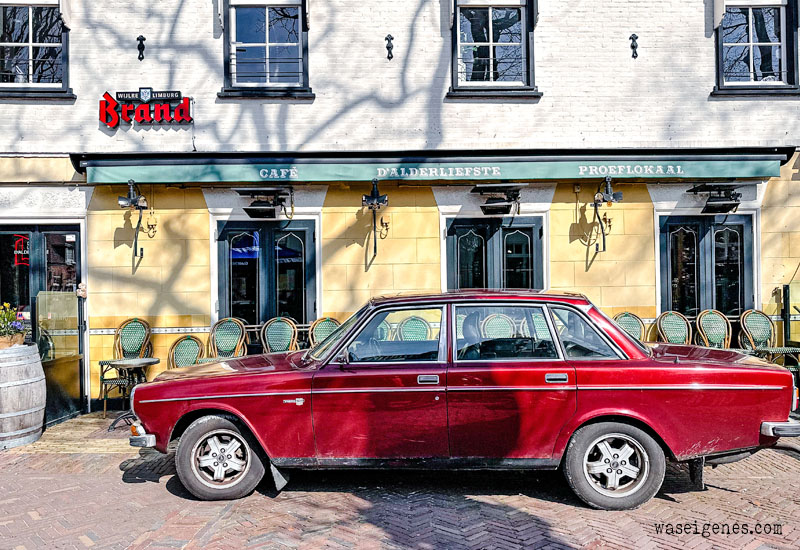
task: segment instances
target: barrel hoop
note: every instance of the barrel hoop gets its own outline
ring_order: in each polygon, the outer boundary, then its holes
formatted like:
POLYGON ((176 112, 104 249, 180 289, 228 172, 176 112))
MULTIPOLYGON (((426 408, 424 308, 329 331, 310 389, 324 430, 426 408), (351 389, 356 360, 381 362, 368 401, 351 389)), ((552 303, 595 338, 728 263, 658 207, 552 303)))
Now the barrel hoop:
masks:
POLYGON ((28 432, 35 431, 39 431, 43 428, 39 425, 35 426, 16 431, 12 432, 0 432, 0 437, 9 437, 23 434, 28 432))
POLYGON ((26 410, 8 413, 4 413, 0 414, 0 418, 8 418, 38 412, 45 409, 44 405, 26 410))
POLYGON ((0 383, 0 388, 7 387, 11 387, 21 385, 34 383, 39 382, 45 380, 45 376, 42 375, 38 377, 9 382, 0 383))

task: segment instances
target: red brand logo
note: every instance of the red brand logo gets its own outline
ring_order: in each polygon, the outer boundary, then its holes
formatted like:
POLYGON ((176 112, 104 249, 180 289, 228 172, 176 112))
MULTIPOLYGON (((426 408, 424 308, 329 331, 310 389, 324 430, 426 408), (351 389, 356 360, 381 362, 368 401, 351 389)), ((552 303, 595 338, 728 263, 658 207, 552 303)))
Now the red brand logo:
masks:
POLYGON ((123 122, 130 124, 157 124, 172 123, 187 124, 192 122, 190 99, 186 97, 181 98, 180 92, 154 92, 149 88, 141 88, 137 95, 135 92, 118 92, 116 99, 107 91, 99 103, 99 121, 111 128, 116 128, 123 122))

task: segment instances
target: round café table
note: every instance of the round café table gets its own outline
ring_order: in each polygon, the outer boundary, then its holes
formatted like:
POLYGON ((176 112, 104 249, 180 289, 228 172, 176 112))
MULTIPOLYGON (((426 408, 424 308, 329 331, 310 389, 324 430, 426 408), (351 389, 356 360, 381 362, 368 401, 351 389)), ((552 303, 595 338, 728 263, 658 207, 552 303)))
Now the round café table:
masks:
MULTIPOLYGON (((145 371, 146 367, 160 363, 160 359, 156 358, 131 358, 127 359, 110 360, 108 364, 119 372, 120 376, 124 376, 130 380, 130 386, 132 387, 139 383, 146 382, 146 375, 145 371)), ((130 409, 119 415, 109 427, 107 431, 113 431, 119 422, 124 422, 130 426, 132 419, 136 417, 130 409)))

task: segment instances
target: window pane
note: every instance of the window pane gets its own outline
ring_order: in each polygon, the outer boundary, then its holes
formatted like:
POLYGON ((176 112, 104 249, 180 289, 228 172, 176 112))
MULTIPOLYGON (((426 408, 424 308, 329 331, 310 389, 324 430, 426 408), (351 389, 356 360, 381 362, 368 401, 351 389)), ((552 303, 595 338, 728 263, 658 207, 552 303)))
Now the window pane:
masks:
POLYGON ((489 81, 491 77, 489 69, 491 61, 489 56, 490 46, 462 46, 460 49, 459 72, 459 79, 465 81, 489 81))
POLYGON ((234 77, 238 83, 266 83, 266 47, 251 46, 247 47, 240 46, 236 48, 236 64, 234 77))
POLYGON ((486 243, 484 238, 471 230, 465 234, 460 235, 457 240, 457 259, 459 279, 458 282, 458 288, 486 288, 486 243))
POLYGON ((499 46, 494 48, 494 81, 523 81, 523 59, 521 46, 499 46))
POLYGON ((494 8, 492 11, 492 23, 493 41, 500 43, 520 43, 522 40, 522 27, 520 13, 520 9, 502 8, 494 8))
POLYGON ((750 76, 749 57, 750 47, 746 46, 723 46, 723 72, 725 81, 750 81, 750 76))
POLYGON ((277 7, 268 9, 269 15, 269 43, 295 43, 299 42, 299 20, 298 16, 299 10, 295 7, 277 7))
POLYGON ((405 361, 430 362, 438 360, 439 337, 442 317, 441 308, 431 309, 391 310, 376 314, 348 347, 349 362, 390 362, 405 361))
POLYGON ((20 306, 25 312, 26 319, 30 320, 30 313, 29 309, 30 303, 29 287, 30 259, 30 241, 29 234, 0 234, 0 303, 6 302, 13 306, 20 306))
POLYGON ((9 6, 4 6, 0 8, 0 42, 11 43, 23 43, 28 42, 29 37, 28 24, 28 6, 15 7, 9 6))
POLYGON ((48 83, 58 83, 63 81, 62 47, 34 47, 33 52, 34 56, 33 61, 33 82, 48 83))
POLYGON ((61 43, 62 33, 62 27, 58 8, 54 7, 33 7, 33 43, 61 43))
POLYGON ((0 82, 7 83, 28 83, 28 53, 29 49, 26 47, 0 47, 0 82))
POLYGON ((45 233, 46 255, 45 259, 46 283, 46 292, 74 292, 77 287, 76 240, 75 234, 61 234, 45 233))
POLYGON ((616 358, 617 356, 609 345, 605 342, 591 325, 575 311, 561 308, 552 308, 554 324, 567 358, 573 359, 596 358, 616 358))
POLYGON ((266 43, 266 12, 264 8, 260 7, 235 7, 236 25, 236 42, 245 43, 266 43))
POLYGON ((753 49, 754 79, 758 81, 783 81, 782 74, 781 46, 755 46, 753 49))
POLYGON ((723 43, 743 43, 748 42, 749 33, 748 18, 748 8, 736 8, 728 7, 726 11, 722 24, 722 33, 723 43))
POLYGON ((305 253, 303 240, 297 235, 289 232, 278 237, 275 245, 277 265, 277 311, 279 316, 288 316, 300 323, 305 323, 305 253))
POLYGON ((456 308, 456 318, 461 320, 461 330, 457 337, 456 355, 459 360, 526 359, 537 358, 556 359, 557 353, 541 307, 478 306, 456 308), (530 330, 531 325, 535 330, 530 330))
POLYGON ((762 43, 780 43, 781 39, 781 33, 780 8, 774 7, 769 8, 753 8, 753 31, 754 37, 753 42, 762 43))
POLYGON ((671 229, 669 237, 671 280, 671 309, 692 317, 699 313, 697 298, 698 274, 698 235, 696 226, 683 226, 671 229))
POLYGON ((514 230, 512 231, 504 230, 504 241, 503 245, 504 263, 504 275, 503 284, 504 288, 523 288, 528 289, 532 288, 532 268, 531 237, 526 233, 520 230, 514 230))
POLYGON ((725 315, 738 316, 742 311, 742 273, 743 259, 742 240, 743 226, 735 225, 717 229, 714 233, 714 265, 715 307, 725 315))
POLYGON ((260 323, 259 314, 259 300, 258 291, 260 287, 259 274, 260 254, 259 232, 242 232, 228 238, 229 246, 230 286, 230 306, 231 316, 243 319, 249 324, 256 324, 260 323))
POLYGON ((460 8, 460 41, 463 43, 469 43, 474 42, 485 43, 489 43, 489 8, 460 8))
POLYGON ((269 82, 296 83, 300 81, 299 46, 269 46, 269 82))

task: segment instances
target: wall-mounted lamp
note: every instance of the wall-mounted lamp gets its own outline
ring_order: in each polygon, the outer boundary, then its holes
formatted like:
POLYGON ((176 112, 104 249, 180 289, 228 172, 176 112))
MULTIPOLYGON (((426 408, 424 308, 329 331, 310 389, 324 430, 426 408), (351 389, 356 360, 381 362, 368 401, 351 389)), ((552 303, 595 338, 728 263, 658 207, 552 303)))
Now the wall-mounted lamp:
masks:
MULTIPOLYGON (((598 190, 595 195, 593 205, 595 213, 595 218, 598 224, 602 237, 602 252, 606 252, 606 228, 610 229, 611 221, 605 213, 602 220, 599 214, 599 208, 604 203, 610 207, 614 203, 623 201, 623 194, 621 191, 617 192, 612 191, 612 177, 606 177, 603 183, 598 186, 598 190)), ((595 246, 595 252, 601 252, 598 242, 595 246)))
POLYGON ((135 182, 132 179, 128 181, 129 190, 126 196, 118 196, 118 205, 123 209, 138 210, 139 214, 138 221, 136 226, 134 235, 133 252, 133 257, 143 257, 143 249, 139 249, 138 244, 138 237, 141 227, 143 210, 148 209, 148 204, 146 198, 140 192, 135 182))
POLYGON ((471 191, 472 194, 488 195, 485 204, 481 205, 480 207, 484 215, 506 215, 511 214, 513 209, 519 212, 520 193, 523 186, 519 184, 499 183, 486 183, 484 184, 477 184, 471 191))
MULTIPOLYGON (((381 195, 378 188, 378 179, 372 179, 372 189, 370 195, 362 195, 362 207, 365 207, 372 211, 373 225, 373 257, 377 257, 377 239, 378 235, 377 224, 377 212, 382 208, 388 206, 388 194, 381 195)), ((384 223, 382 220, 382 227, 384 223)))
POLYGON ((234 189, 240 196, 247 197, 254 199, 250 206, 242 208, 250 218, 261 219, 277 219, 279 211, 282 211, 284 216, 288 219, 293 219, 295 209, 293 187, 287 186, 285 187, 241 188, 234 189))
POLYGON ((723 185, 701 184, 693 187, 687 191, 696 195, 699 193, 710 193, 701 213, 706 214, 723 214, 736 212, 741 203, 740 201, 742 194, 736 190, 738 186, 734 185, 723 185))

